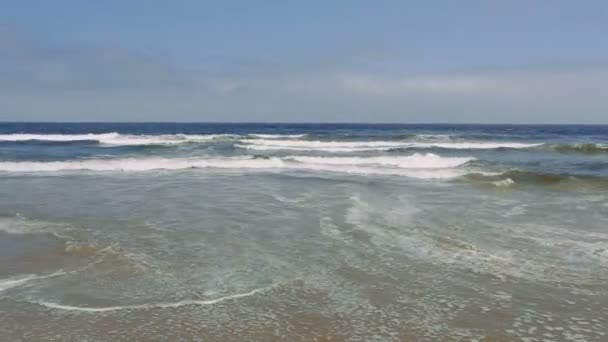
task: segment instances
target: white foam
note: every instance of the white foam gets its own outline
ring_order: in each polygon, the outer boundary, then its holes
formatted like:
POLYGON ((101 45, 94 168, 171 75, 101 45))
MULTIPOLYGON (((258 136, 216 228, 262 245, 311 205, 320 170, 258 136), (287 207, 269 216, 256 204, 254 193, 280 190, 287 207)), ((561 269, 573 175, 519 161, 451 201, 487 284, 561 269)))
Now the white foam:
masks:
POLYGON ((252 137, 264 139, 296 139, 301 138, 306 136, 308 134, 249 134, 250 137, 252 137))
POLYGON ((412 147, 425 148, 430 148, 435 147, 449 149, 492 149, 505 148, 520 149, 534 147, 539 146, 544 144, 540 143, 528 143, 506 142, 450 142, 442 143, 436 142, 438 143, 414 143, 412 147))
POLYGON ((319 147, 315 148, 307 147, 296 147, 288 146, 290 147, 280 146, 264 146, 258 145, 238 144, 234 145, 240 148, 249 149, 247 150, 268 151, 287 150, 292 151, 318 151, 336 153, 342 153, 374 151, 383 151, 390 150, 396 147, 319 147))
POLYGON ((230 158, 188 159, 183 158, 95 159, 72 161, 46 162, 0 162, 0 171, 18 173, 76 171, 137 172, 160 170, 175 170, 212 168, 219 169, 254 170, 278 171, 283 170, 292 170, 341 173, 363 175, 385 175, 404 176, 418 178, 451 178, 461 176, 469 172, 464 169, 454 168, 474 159, 470 157, 442 157, 432 154, 415 154, 410 156, 343 158, 300 157, 296 156, 282 158, 274 157, 266 159, 253 158, 249 157, 230 158))
POLYGON ((229 134, 214 134, 192 135, 181 134, 169 135, 137 135, 121 134, 114 132, 113 133, 91 134, 74 134, 76 135, 67 134, 0 134, 0 141, 27 141, 31 140, 63 142, 78 141, 96 141, 105 145, 170 145, 197 142, 207 142, 222 139, 234 139, 241 136, 229 134))
POLYGON ((141 135, 112 133, 85 134, 0 134, 0 141, 27 141, 32 140, 61 142, 78 141, 96 141, 103 145, 115 146, 120 145, 171 145, 187 143, 201 143, 227 139, 234 140, 241 139, 238 147, 257 150, 286 150, 307 151, 312 150, 332 152, 349 152, 383 150, 395 148, 429 148, 436 147, 450 149, 484 149, 507 148, 527 148, 542 145, 537 144, 510 142, 427 142, 405 141, 319 141, 297 140, 306 136, 306 134, 249 134, 247 138, 233 134, 190 134, 141 135))
POLYGON ((35 233, 51 234, 61 239, 65 237, 60 232, 71 230, 73 227, 52 222, 39 221, 26 218, 18 214, 16 216, 8 217, 0 217, 0 231, 11 234, 37 234, 35 233))
POLYGON ((212 305, 226 301, 238 299, 255 295, 255 294, 272 289, 275 286, 270 286, 268 287, 255 289, 248 292, 221 297, 210 300, 185 300, 176 302, 172 302, 151 304, 126 305, 124 306, 98 307, 83 307, 66 305, 43 301, 38 301, 34 303, 53 309, 72 311, 77 311, 91 313, 126 310, 137 310, 159 308, 175 308, 192 305, 212 305))
POLYGON ((124 159, 93 159, 74 161, 42 162, 0 162, 0 171, 11 172, 47 172, 70 171, 131 171, 135 172, 159 170, 178 170, 194 168, 232 168, 236 169, 243 168, 271 168, 280 167, 283 162, 278 158, 263 159, 241 158, 203 159, 167 158, 126 158, 124 159))
POLYGON ((493 182, 491 183, 498 187, 507 187, 512 185, 515 184, 515 180, 514 182, 511 178, 506 178, 506 179, 493 182))
POLYGON ((308 141, 304 140, 252 139, 242 140, 241 143, 236 145, 237 147, 254 150, 271 150, 312 151, 337 152, 350 152, 379 151, 403 147, 405 146, 403 142, 391 141, 308 141))
POLYGON ((35 280, 44 279, 66 274, 66 273, 62 271, 58 271, 47 275, 40 275, 30 274, 13 277, 5 279, 0 279, 0 292, 1 292, 13 287, 19 286, 30 281, 35 280))
POLYGON ((367 157, 323 157, 291 156, 284 158, 300 162, 313 164, 336 165, 376 165, 415 169, 422 168, 449 168, 459 166, 475 159, 472 157, 442 157, 435 154, 419 154, 417 153, 409 156, 389 156, 367 157))
POLYGON ((120 136, 117 132, 111 132, 113 133, 93 134, 78 134, 74 135, 66 134, 67 135, 61 134, 0 134, 0 141, 26 141, 30 140, 51 141, 97 141, 114 139, 120 136))
POLYGON ((400 176, 423 179, 446 179, 459 177, 468 173, 468 171, 463 169, 448 168, 430 169, 415 169, 394 168, 367 166, 345 165, 311 164, 302 164, 302 166, 290 166, 290 168, 308 171, 315 171, 368 176, 366 175, 400 176))
POLYGON ((187 143, 201 143, 225 139, 234 139, 240 137, 236 135, 226 134, 191 135, 179 134, 175 135, 120 135, 111 139, 105 139, 99 140, 101 144, 110 145, 171 145, 187 143))
POLYGON ((510 142, 423 142, 401 141, 317 141, 295 140, 263 139, 250 139, 241 141, 236 147, 257 150, 282 150, 305 151, 346 152, 373 151, 379 151, 400 148, 434 148, 457 149, 486 149, 509 148, 527 148, 542 145, 538 144, 510 142))

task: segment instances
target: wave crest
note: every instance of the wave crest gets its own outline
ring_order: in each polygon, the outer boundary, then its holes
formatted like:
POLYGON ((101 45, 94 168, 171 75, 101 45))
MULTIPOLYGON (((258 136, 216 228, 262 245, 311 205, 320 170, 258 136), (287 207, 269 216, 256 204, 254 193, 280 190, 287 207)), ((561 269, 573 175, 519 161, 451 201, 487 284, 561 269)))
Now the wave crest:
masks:
POLYGON ((93 159, 73 161, 43 162, 0 162, 0 171, 18 173, 62 172, 71 171, 133 172, 139 172, 159 170, 212 169, 257 170, 277 171, 286 170, 341 173, 363 175, 384 175, 405 176, 419 178, 454 178, 465 174, 469 171, 457 167, 475 159, 471 157, 443 157, 433 154, 415 154, 408 156, 361 157, 354 158, 289 156, 283 158, 275 157, 263 158, 247 157, 195 159, 175 158, 159 158, 93 159))
POLYGON ((156 135, 142 135, 120 134, 112 131, 112 133, 90 134, 0 134, 0 141, 16 142, 35 141, 58 142, 71 142, 94 141, 104 145, 121 146, 156 145, 171 145, 187 143, 197 143, 239 138, 241 136, 230 134, 204 134, 196 135, 178 134, 156 135))
POLYGON ((467 163, 476 159, 472 157, 442 157, 435 154, 419 154, 418 153, 408 156, 389 156, 367 157, 320 157, 298 156, 289 156, 284 158, 304 163, 332 165, 376 165, 415 169, 422 168, 447 168, 456 167, 467 163))
POLYGON ((577 144, 548 144, 544 145, 545 148, 559 152, 569 153, 568 152, 576 153, 593 154, 608 153, 608 144, 596 143, 581 143, 577 144))
POLYGON ((241 143, 236 145, 237 147, 254 150, 270 150, 312 151, 335 152, 347 152, 380 151, 406 149, 421 149, 436 148, 465 150, 478 149, 514 148, 515 149, 528 148, 543 145, 539 143, 496 142, 427 142, 405 141, 326 141, 263 139, 250 139, 246 140, 241 140, 241 143))
POLYGON ((509 186, 515 184, 525 184, 543 186, 553 186, 558 189, 567 190, 576 190, 580 191, 591 190, 608 190, 608 178, 604 177, 588 175, 558 174, 519 170, 512 170, 499 174, 490 174, 470 173, 466 178, 475 182, 488 183, 498 186, 509 186))

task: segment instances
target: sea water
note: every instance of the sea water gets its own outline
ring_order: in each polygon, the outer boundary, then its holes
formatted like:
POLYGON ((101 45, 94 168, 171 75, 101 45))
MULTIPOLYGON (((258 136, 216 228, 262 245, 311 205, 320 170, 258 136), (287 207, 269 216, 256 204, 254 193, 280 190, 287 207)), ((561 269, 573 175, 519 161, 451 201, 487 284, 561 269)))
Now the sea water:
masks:
POLYGON ((426 125, 132 123, 4 123, 0 125, 0 340, 7 341, 448 341, 457 340, 502 341, 607 341, 608 333, 608 126, 426 125))

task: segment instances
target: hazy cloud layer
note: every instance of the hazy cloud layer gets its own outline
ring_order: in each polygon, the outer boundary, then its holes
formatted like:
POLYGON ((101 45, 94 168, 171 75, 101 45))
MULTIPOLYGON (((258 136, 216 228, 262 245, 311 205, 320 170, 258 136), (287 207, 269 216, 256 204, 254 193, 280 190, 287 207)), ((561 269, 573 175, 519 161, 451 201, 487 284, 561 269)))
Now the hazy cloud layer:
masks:
POLYGON ((63 46, 9 27, 0 27, 0 120, 103 120, 244 121, 319 121, 446 122, 608 122, 608 68, 600 66, 555 68, 550 70, 529 68, 524 71, 493 71, 434 74, 398 74, 376 73, 365 70, 313 67, 295 67, 233 57, 214 57, 204 61, 196 68, 185 68, 169 61, 123 48, 87 46, 63 46))

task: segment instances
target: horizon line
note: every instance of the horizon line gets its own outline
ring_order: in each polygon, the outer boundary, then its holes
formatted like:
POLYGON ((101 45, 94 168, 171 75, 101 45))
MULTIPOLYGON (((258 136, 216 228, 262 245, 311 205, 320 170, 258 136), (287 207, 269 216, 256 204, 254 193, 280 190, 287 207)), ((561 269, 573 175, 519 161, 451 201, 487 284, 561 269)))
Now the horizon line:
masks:
POLYGON ((219 124, 234 125, 299 125, 452 125, 456 126, 461 125, 472 125, 519 126, 608 126, 608 122, 604 123, 508 123, 504 122, 500 123, 466 122, 453 123, 447 122, 348 122, 344 121, 328 122, 303 122, 259 121, 18 121, 0 120, 0 124, 211 124, 215 125, 219 124))

